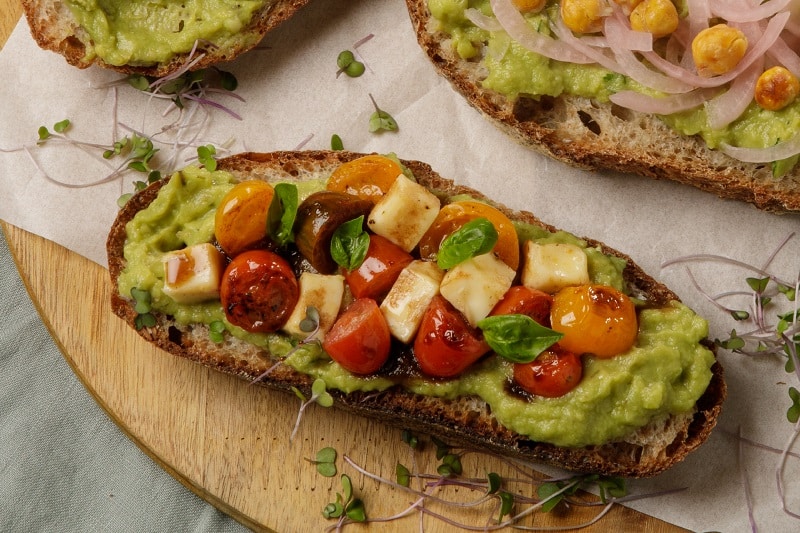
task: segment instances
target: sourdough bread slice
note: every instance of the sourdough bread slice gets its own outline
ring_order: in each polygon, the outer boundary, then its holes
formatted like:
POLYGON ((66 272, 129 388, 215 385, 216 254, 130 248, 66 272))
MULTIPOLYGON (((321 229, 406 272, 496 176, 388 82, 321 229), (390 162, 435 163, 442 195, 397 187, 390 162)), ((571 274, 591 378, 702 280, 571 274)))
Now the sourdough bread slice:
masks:
MULTIPOLYGON (((720 364, 716 361, 712 368, 713 376, 709 386, 692 411, 681 415, 657 419, 619 442, 580 448, 565 448, 532 441, 500 425, 485 402, 472 396, 449 400, 414 394, 396 387, 380 392, 346 394, 333 390, 335 405, 358 414, 387 421, 395 426, 437 436, 451 444, 493 452, 573 470, 629 477, 653 476, 679 462, 706 440, 716 423, 726 391, 720 364)), ((158 314, 156 326, 139 330, 140 335, 168 352, 246 380, 252 380, 273 366, 276 360, 255 345, 227 336, 223 344, 212 343, 205 325, 181 326, 168 316, 158 314)), ((363 155, 349 152, 310 151, 306 152, 246 153, 219 160, 218 169, 230 172, 238 179, 303 180, 327 177, 339 164, 363 155)), ((135 214, 153 201, 164 181, 154 184, 133 196, 121 210, 109 233, 107 245, 113 312, 133 327, 136 313, 130 300, 119 295, 117 281, 126 264, 123 249, 126 239, 126 224, 135 214)), ((641 270, 628 256, 607 247, 595 240, 585 239, 590 245, 627 261, 623 276, 633 294, 657 307, 678 299, 674 293, 641 270)), ((485 199, 480 193, 442 178, 427 164, 414 161, 403 161, 420 183, 431 189, 450 195, 466 194, 485 199)), ((288 392, 294 386, 310 395, 311 379, 284 365, 277 365, 259 384, 288 392)), ((527 212, 512 211, 493 203, 511 217, 555 232, 556 229, 527 212)))
MULTIPOLYGON (((157 77, 162 77, 178 70, 189 60, 189 52, 175 54, 168 60, 155 64, 138 64, 133 62, 122 65, 110 65, 95 55, 94 44, 86 30, 75 17, 66 0, 22 0, 23 9, 33 37, 41 48, 61 54, 70 64, 80 68, 86 68, 94 64, 128 74, 138 74, 157 77)), ((263 6, 255 12, 249 24, 232 36, 219 43, 206 41, 198 43, 198 50, 191 60, 202 54, 202 59, 192 66, 194 70, 231 60, 256 46, 266 33, 290 18, 310 0, 265 0, 263 6)), ((153 9, 151 17, 159 17, 158 11, 153 9)))
POLYGON ((590 170, 604 169, 681 182, 724 198, 748 202, 763 210, 777 213, 800 212, 800 167, 795 167, 789 174, 777 179, 772 174, 771 165, 743 163, 707 146, 701 138, 681 135, 655 116, 581 97, 567 96, 534 98, 522 96, 513 101, 501 94, 483 87, 482 82, 487 73, 479 60, 463 60, 454 50, 448 35, 438 30, 438 24, 428 8, 428 0, 406 0, 411 22, 419 43, 439 74, 448 80, 456 91, 500 129, 518 142, 568 164, 590 170))

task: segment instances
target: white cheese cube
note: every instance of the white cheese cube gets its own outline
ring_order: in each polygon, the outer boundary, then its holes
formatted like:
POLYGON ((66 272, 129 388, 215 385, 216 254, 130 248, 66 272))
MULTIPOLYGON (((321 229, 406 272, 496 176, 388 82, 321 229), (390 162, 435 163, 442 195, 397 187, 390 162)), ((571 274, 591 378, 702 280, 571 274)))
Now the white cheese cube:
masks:
POLYGON ((486 317, 511 286, 516 274, 514 270, 493 254, 487 253, 469 259, 453 267, 444 275, 440 288, 440 293, 457 309, 462 312, 472 326, 476 326, 477 322, 486 317))
POLYGON ((423 186, 414 182, 401 173, 382 198, 376 204, 368 216, 368 228, 375 233, 388 239, 409 253, 414 248, 434 221, 440 209, 440 202, 438 198, 423 186))
POLYGON ((410 343, 414 338, 427 308, 434 297, 438 294, 443 275, 442 271, 434 262, 415 260, 404 268, 380 306, 381 311, 387 322, 392 335, 404 343, 410 343))
POLYGON ((525 245, 522 279, 523 285, 552 294, 565 287, 588 284, 590 280, 588 269, 588 260, 585 252, 579 247, 573 244, 557 243, 538 244, 528 240, 525 245))
POLYGON ((221 253, 211 243, 201 243, 179 250, 166 253, 162 259, 165 271, 163 293, 179 304, 191 304, 218 298, 220 281, 224 268, 224 259, 221 253))
POLYGON ((300 329, 300 324, 307 316, 307 308, 311 306, 317 309, 320 317, 319 329, 314 339, 323 340, 325 334, 330 330, 338 315, 341 307, 344 294, 344 277, 340 275, 326 275, 308 272, 303 272, 299 279, 299 294, 298 301, 291 314, 282 328, 287 333, 298 338, 306 338, 310 332, 305 332, 300 329))

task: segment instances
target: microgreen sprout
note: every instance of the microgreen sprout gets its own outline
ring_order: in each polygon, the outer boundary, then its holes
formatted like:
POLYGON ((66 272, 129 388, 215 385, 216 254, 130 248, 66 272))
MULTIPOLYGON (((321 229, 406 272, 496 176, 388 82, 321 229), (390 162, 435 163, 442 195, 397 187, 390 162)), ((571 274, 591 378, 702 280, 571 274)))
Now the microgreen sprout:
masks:
POLYGON ((338 134, 333 134, 331 138, 331 150, 336 151, 340 151, 344 150, 344 147, 343 142, 341 138, 338 134))
POLYGON ((394 118, 388 113, 379 108, 373 96, 370 94, 369 96, 376 111, 370 115, 369 124, 369 131, 372 133, 383 131, 394 131, 398 130, 398 125, 394 118))
POLYGON ((149 291, 139 289, 135 287, 131 289, 131 297, 134 301, 134 309, 137 314, 134 320, 134 325, 136 330, 139 330, 145 327, 152 327, 156 325, 156 321, 155 317, 151 312, 151 295, 149 291))
POLYGON ((334 477, 337 473, 337 468, 335 462, 337 458, 337 451, 331 447, 326 447, 321 449, 317 452, 315 460, 308 460, 316 465, 317 472, 324 477, 334 477))
POLYGON ((342 519, 347 518, 355 522, 364 522, 366 519, 366 515, 363 502, 361 499, 354 497, 351 479, 344 473, 341 478, 343 493, 337 493, 335 502, 332 502, 326 505, 323 511, 324 518, 338 518, 342 519))
POLYGON ((345 73, 349 77, 360 77, 364 73, 366 69, 364 64, 356 59, 352 51, 348 50, 344 50, 337 55, 337 67, 338 65, 337 78, 341 73, 345 73))
POLYGON ((290 437, 290 441, 293 440, 299 428, 302 417, 306 408, 310 405, 315 403, 323 407, 331 407, 333 404, 333 398, 330 393, 326 391, 326 382, 318 377, 312 384, 311 389, 312 394, 310 398, 306 398, 302 391, 296 387, 292 387, 292 389, 301 401, 301 405, 298 414, 295 425, 290 437))
MULTIPOLYGON (((319 329, 320 318, 319 311, 313 306, 306 307, 306 315, 300 323, 300 330, 309 334, 294 346, 289 351, 283 358, 287 357, 303 346, 314 343, 319 344, 319 341, 315 337, 319 329)), ((278 361, 261 374, 251 381, 250 386, 256 383, 271 373, 275 368, 281 364, 281 361, 278 361)))
POLYGON ((208 145, 199 146, 197 149, 198 161, 207 171, 212 172, 216 170, 217 162, 215 158, 216 152, 216 148, 212 145, 208 144, 208 145))

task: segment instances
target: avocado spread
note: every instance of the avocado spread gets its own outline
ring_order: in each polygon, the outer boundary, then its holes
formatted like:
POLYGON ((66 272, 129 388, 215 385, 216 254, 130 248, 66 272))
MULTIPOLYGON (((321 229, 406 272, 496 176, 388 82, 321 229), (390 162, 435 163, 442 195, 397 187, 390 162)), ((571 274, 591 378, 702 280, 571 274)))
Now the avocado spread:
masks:
POLYGON ((197 41, 208 42, 224 48, 228 42, 244 39, 240 44, 245 46, 247 37, 239 32, 249 24, 254 13, 269 0, 187 0, 179 2, 172 0, 67 0, 67 4, 80 25, 90 35, 93 48, 86 50, 86 60, 90 60, 97 56, 110 65, 148 65, 169 61, 174 55, 190 52, 197 41))
MULTIPOLYGON (((215 208, 235 182, 231 175, 223 171, 209 172, 198 167, 189 167, 173 175, 149 207, 139 212, 126 226, 128 236, 124 249, 127 265, 117 281, 120 294, 128 298, 133 288, 150 291, 152 299, 152 309, 172 316, 180 324, 222 322, 232 335, 262 347, 298 371, 323 379, 328 387, 346 392, 383 390, 398 385, 417 393, 446 398, 474 395, 486 401, 501 424, 534 440, 562 446, 586 446, 620 439, 656 418, 689 411, 708 386, 715 356, 699 342, 707 336, 707 322, 676 301, 663 308, 642 308, 639 313, 639 333, 635 345, 626 353, 607 359, 584 356, 584 375, 578 386, 561 398, 525 397, 509 392, 507 385, 512 374, 512 365, 500 357, 487 357, 456 379, 432 380, 417 375, 361 377, 354 376, 337 364, 315 343, 304 344, 290 352, 297 342, 281 334, 251 334, 227 323, 219 300, 189 305, 178 305, 163 293, 163 253, 194 244, 213 241, 215 208)), ((532 239, 538 242, 570 242, 583 247, 589 255, 592 281, 623 287, 622 273, 624 262, 587 246, 586 242, 566 232, 550 233, 538 227, 519 223, 517 229, 521 240, 532 239)), ((300 183, 300 198, 325 187, 324 180, 300 183)))
MULTIPOLYGON (((624 75, 615 73, 597 65, 579 65, 551 60, 527 49, 512 39, 503 31, 489 31, 476 27, 464 14, 466 8, 475 8, 487 16, 493 14, 488 0, 428 0, 429 10, 439 24, 437 29, 449 35, 456 53, 463 59, 478 59, 486 67, 487 75, 481 83, 484 88, 496 91, 513 100, 522 95, 535 98, 565 94, 594 99, 600 102, 608 102, 611 94, 624 90, 633 90, 652 93, 624 75), (487 51, 481 55, 481 49, 485 44, 487 51)), ((779 111, 767 111, 752 101, 743 115, 724 129, 712 129, 708 124, 705 106, 659 117, 671 128, 684 135, 699 135, 711 149, 719 148, 723 143, 733 146, 756 148, 766 148, 795 136, 800 129, 800 98, 779 111)), ((558 3, 554 0, 548 0, 547 7, 538 13, 524 15, 530 26, 543 34, 551 35, 549 21, 558 17, 558 3)), ((798 160, 796 156, 774 166, 773 173, 778 176, 791 169, 798 160)))

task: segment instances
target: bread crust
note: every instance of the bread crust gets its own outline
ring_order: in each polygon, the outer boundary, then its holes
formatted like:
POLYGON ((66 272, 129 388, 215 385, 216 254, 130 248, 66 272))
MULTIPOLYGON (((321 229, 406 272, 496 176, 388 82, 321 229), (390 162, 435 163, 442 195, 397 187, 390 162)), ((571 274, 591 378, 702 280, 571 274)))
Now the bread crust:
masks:
POLYGON ((406 0, 411 22, 419 43, 439 74, 449 80, 454 89, 493 123, 517 142, 570 165, 589 170, 609 170, 636 174, 656 179, 667 179, 687 184, 722 198, 748 202, 763 210, 776 213, 800 212, 800 168, 796 167, 787 175, 779 179, 773 178, 770 164, 749 164, 738 161, 717 150, 711 150, 699 136, 684 136, 670 128, 655 116, 580 97, 564 95, 558 97, 526 98, 511 101, 500 93, 483 88, 481 82, 484 75, 477 62, 461 59, 448 44, 449 36, 434 29, 436 25, 428 8, 428 0, 406 0))
MULTIPOLYGON (((654 476, 682 460, 707 439, 717 420, 726 392, 721 365, 717 362, 712 366, 713 378, 694 412, 655 421, 622 442, 579 448, 565 448, 529 440, 499 425, 484 402, 474 398, 447 400, 422 396, 395 387, 379 393, 343 393, 331 390, 336 406, 357 414, 385 421, 395 426, 438 436, 451 444, 483 450, 578 471, 630 477, 654 476)), ((181 327, 167 316, 157 315, 157 326, 138 330, 141 336, 169 352, 226 373, 251 381, 274 365, 267 352, 235 338, 220 346, 210 341, 205 327, 181 327)), ((309 179, 327 176, 336 166, 365 154, 340 151, 309 151, 305 152, 246 153, 219 160, 217 169, 229 171, 239 179, 309 179)), ((125 265, 123 249, 126 238, 125 225, 135 214, 153 201, 164 181, 160 181, 133 196, 119 212, 107 239, 108 262, 112 289, 111 305, 113 312, 133 327, 136 314, 131 301, 118 295, 117 280, 125 265)), ((595 240, 585 239, 589 244, 627 261, 623 276, 636 295, 658 306, 678 298, 672 291, 649 276, 627 256, 595 240)), ((466 194, 485 199, 482 194, 441 177, 427 164, 415 161, 403 161, 413 172, 418 181, 429 188, 449 195, 466 194)), ((278 365, 259 384, 289 392, 294 386, 310 395, 311 379, 284 365, 278 365)), ((511 217, 553 231, 557 230, 527 212, 510 210, 500 204, 493 204, 511 217)))
MULTIPOLYGON (((127 74, 137 74, 156 77, 163 77, 180 69, 189 59, 189 53, 177 54, 168 61, 152 65, 111 65, 96 57, 87 59, 87 51, 93 47, 88 34, 78 23, 64 0, 20 0, 33 38, 41 48, 61 54, 68 63, 79 68, 85 68, 96 65, 127 74)), ((193 66, 194 70, 229 61, 256 46, 264 35, 290 18, 311 0, 275 0, 266 2, 264 6, 255 13, 251 21, 228 46, 212 47, 203 50, 204 57, 193 66)))

